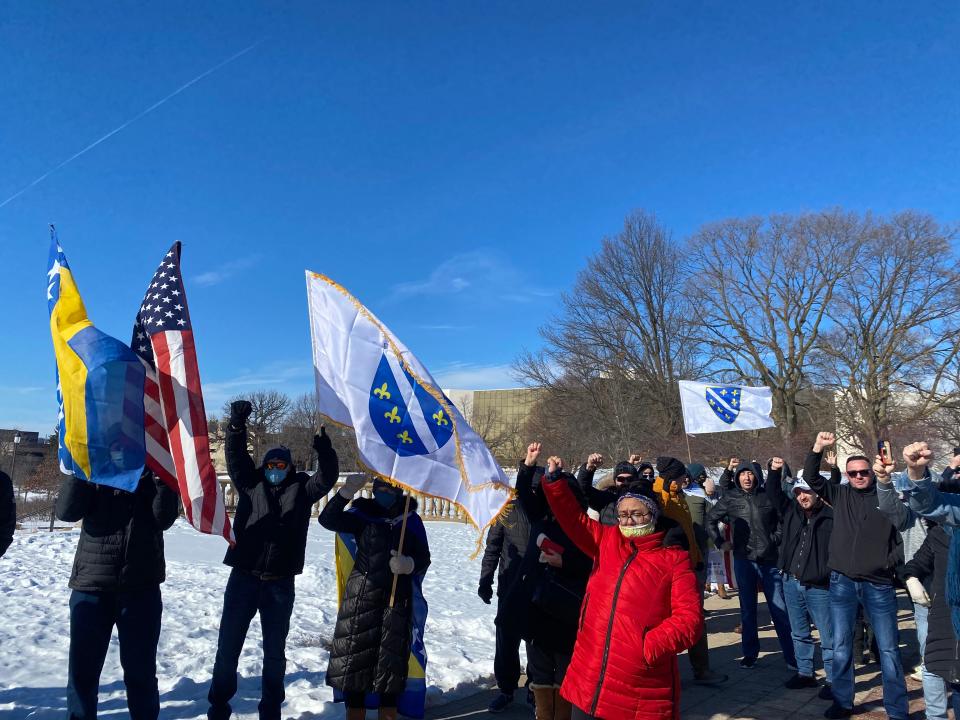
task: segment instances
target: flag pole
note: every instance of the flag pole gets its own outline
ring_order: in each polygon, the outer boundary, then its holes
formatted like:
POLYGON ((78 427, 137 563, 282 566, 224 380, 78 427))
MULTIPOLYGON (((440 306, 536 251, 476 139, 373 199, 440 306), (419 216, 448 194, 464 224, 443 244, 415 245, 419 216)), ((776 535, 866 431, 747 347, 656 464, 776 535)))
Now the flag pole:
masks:
MULTIPOLYGON (((403 518, 397 552, 397 556, 402 554, 410 508, 411 498, 409 491, 406 495, 403 518)), ((390 608, 394 608, 395 596, 398 584, 399 575, 394 572, 389 605, 390 608)))
POLYGON ((688 451, 688 464, 692 464, 692 456, 689 439, 689 433, 684 432, 686 442, 686 446, 688 451))

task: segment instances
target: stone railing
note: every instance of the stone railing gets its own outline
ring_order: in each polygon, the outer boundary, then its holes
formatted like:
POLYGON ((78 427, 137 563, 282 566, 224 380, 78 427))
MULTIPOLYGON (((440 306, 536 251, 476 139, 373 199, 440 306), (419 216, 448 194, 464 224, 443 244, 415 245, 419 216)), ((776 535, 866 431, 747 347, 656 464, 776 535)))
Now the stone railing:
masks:
MULTIPOLYGON (((449 500, 428 497, 417 493, 412 493, 417 502, 418 513, 423 521, 440 521, 467 522, 466 515, 462 510, 449 500)), ((236 509, 237 497, 237 492, 226 476, 219 476, 218 478, 224 497, 228 513, 233 515, 236 509)), ((317 516, 333 494, 339 491, 346 479, 355 476, 359 473, 341 473, 336 484, 329 494, 314 505, 312 509, 312 515, 317 516)), ((357 495, 364 497, 372 497, 372 483, 368 483, 357 495)))

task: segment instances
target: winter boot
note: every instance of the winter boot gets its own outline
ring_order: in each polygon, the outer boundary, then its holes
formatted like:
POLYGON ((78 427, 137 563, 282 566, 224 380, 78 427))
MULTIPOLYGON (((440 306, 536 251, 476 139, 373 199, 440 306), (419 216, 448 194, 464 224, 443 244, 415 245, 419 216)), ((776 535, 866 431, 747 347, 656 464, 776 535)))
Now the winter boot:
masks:
POLYGON ((346 720, 365 720, 366 716, 366 708, 363 707, 359 708, 351 708, 347 707, 346 710, 346 720))
POLYGON ((378 711, 378 720, 397 720, 398 714, 397 707, 380 707, 378 711))
POLYGON ((561 697, 559 688, 555 690, 554 720, 571 720, 572 712, 572 704, 561 697))
POLYGON ((549 686, 531 685, 535 699, 535 716, 536 720, 554 720, 555 708, 555 703, 558 689, 554 686, 549 686))

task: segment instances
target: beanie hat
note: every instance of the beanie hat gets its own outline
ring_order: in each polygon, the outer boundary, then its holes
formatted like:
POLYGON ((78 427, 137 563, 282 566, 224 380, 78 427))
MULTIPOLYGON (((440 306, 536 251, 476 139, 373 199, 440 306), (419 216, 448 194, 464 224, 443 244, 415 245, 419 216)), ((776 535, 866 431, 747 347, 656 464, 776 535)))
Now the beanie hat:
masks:
POLYGON ((660 507, 656 501, 645 495, 632 492, 626 492, 617 499, 617 507, 618 509, 623 500, 630 498, 642 502, 649 511, 652 517, 651 522, 655 523, 658 519, 660 514, 660 507))
POLYGON ((706 474, 705 467, 699 463, 692 463, 687 466, 687 474, 693 482, 699 482, 700 477, 706 474))
POLYGON ((631 477, 625 482, 630 482, 638 479, 638 471, 633 465, 626 461, 622 461, 617 463, 614 469, 613 477, 617 478, 623 475, 628 475, 631 477))
POLYGON ((678 459, 671 457, 664 456, 657 458, 657 471, 660 477, 669 482, 673 480, 678 480, 686 474, 687 470, 683 463, 678 459))
POLYGON ((280 445, 268 449, 263 457, 261 465, 265 466, 268 461, 273 460, 281 460, 287 463, 288 467, 292 467, 292 455, 290 451, 287 447, 280 445))

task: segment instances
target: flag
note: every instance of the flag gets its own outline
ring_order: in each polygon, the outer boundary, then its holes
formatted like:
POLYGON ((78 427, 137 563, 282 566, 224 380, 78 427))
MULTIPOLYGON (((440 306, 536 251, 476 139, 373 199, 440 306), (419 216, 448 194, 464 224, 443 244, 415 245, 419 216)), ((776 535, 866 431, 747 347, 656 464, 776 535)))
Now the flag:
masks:
POLYGON ((74 278, 55 231, 51 227, 51 243, 47 290, 49 316, 57 370, 58 432, 58 457, 61 471, 82 479, 133 492, 138 485, 145 461, 143 408, 144 369, 128 346, 94 327, 88 316, 74 278))
MULTIPOLYGON (((420 573, 411 576, 412 594, 411 644, 405 689, 397 696, 397 707, 400 715, 418 720, 424 717, 426 694, 426 683, 425 678, 427 659, 424 636, 428 608, 422 589, 424 574, 420 573)), ((357 549, 355 537, 351 534, 337 533, 336 537, 335 554, 338 606, 342 603, 347 581, 354 566, 357 549)), ((420 537, 426 544, 426 534, 424 526, 415 513, 411 513, 406 532, 420 537)), ((379 708, 379 698, 377 694, 368 694, 365 699, 367 709, 379 708)), ((343 701, 343 694, 335 688, 334 697, 336 702, 343 701)), ((391 522, 403 521, 401 516, 391 522)), ((346 512, 357 512, 352 509, 346 512)))
POLYGON ((307 271, 306 276, 316 385, 321 413, 335 423, 354 429, 361 460, 369 471, 403 487, 430 496, 449 499, 462 507, 471 522, 481 531, 495 519, 513 495, 507 479, 482 439, 474 432, 417 358, 362 304, 329 278, 307 271))
POLYGON ((146 370, 143 403, 145 412, 146 446, 146 464, 162 480, 179 491, 188 521, 202 533, 221 535, 233 544, 234 537, 210 453, 208 430, 194 340, 180 267, 181 244, 177 241, 164 257, 151 280, 136 318, 131 345, 146 370))
POLYGON ((679 381, 680 393, 686 433, 693 434, 758 429, 775 426, 771 416, 772 398, 770 389, 766 387, 754 387, 679 381))

